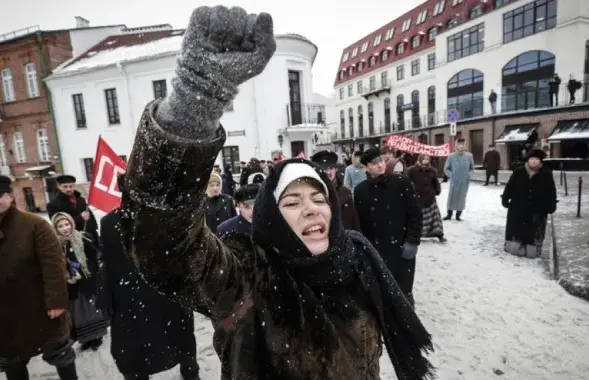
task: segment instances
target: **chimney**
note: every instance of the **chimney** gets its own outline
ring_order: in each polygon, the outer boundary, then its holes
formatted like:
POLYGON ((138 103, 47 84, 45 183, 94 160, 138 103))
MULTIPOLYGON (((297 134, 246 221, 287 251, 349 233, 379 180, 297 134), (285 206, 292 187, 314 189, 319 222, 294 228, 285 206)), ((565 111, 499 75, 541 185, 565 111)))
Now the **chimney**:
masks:
POLYGON ((85 28, 90 26, 90 21, 80 16, 75 16, 76 24, 76 28, 85 28))

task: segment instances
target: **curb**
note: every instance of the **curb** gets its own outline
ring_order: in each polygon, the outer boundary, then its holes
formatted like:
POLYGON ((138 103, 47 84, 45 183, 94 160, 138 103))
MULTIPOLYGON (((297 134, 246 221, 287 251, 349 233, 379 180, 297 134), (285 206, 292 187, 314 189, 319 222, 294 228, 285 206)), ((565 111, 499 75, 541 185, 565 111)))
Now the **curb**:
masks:
POLYGON ((577 285, 571 282, 569 278, 562 277, 558 280, 558 284, 565 289, 568 293, 572 295, 583 299, 589 301, 589 289, 582 286, 577 285))

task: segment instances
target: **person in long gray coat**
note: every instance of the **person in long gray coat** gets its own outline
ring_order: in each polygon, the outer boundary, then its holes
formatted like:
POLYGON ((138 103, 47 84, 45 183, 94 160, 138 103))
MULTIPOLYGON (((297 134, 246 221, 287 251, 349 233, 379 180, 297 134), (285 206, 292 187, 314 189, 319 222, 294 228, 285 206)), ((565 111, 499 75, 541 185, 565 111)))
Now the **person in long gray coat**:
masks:
POLYGON ((456 211, 456 220, 461 221, 461 215, 465 208, 466 199, 469 187, 470 176, 474 169, 473 155, 465 150, 464 139, 458 139, 455 152, 451 153, 448 157, 445 164, 444 171, 446 175, 449 179, 450 185, 447 203, 447 216, 442 220, 449 220, 453 217, 453 212, 456 211))

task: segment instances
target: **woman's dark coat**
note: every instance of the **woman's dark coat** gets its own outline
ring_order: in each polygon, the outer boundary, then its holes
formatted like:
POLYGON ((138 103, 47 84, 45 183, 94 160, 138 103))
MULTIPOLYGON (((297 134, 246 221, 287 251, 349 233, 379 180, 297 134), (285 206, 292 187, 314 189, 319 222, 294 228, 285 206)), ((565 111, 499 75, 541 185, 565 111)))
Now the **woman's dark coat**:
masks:
POLYGON ((418 201, 422 208, 431 206, 434 202, 437 196, 441 193, 441 186, 437 176, 437 170, 430 165, 424 166, 417 164, 410 167, 407 171, 407 175, 413 184, 418 197, 418 201))
POLYGON ((206 197, 205 208, 204 212, 207 225, 212 232, 215 233, 218 226, 225 221, 237 215, 237 213, 233 198, 225 194, 221 194, 214 197, 206 197))
POLYGON ((145 281, 137 271, 129 257, 125 253, 121 241, 120 210, 114 210, 101 219, 101 237, 104 250, 100 261, 106 281, 105 286, 100 293, 99 306, 109 312, 111 319, 111 353, 120 372, 124 374, 138 373, 146 370, 150 375, 169 369, 186 360, 196 357, 196 348, 193 313, 155 291, 145 281))
MULTIPOLYGON (((79 281, 74 284, 68 283, 68 288, 69 300, 75 300, 80 292, 90 299, 94 298, 96 295, 100 281, 100 274, 98 270, 98 250, 91 238, 89 234, 84 237, 84 252, 86 256, 88 269, 90 273, 90 276, 79 281)), ((71 244, 67 243, 64 248, 67 259, 77 261, 75 254, 71 249, 71 244)))
POLYGON ((337 175, 334 185, 338 192, 338 197, 340 205, 342 222, 344 229, 349 230, 353 230, 361 232, 360 224, 353 199, 351 190, 343 185, 343 180, 337 175))
POLYGON ((285 267, 270 264, 269 252, 242 235, 227 236, 222 243, 205 227, 203 215, 205 206, 202 198, 194 195, 203 193, 206 182, 197 179, 208 178, 213 161, 225 142, 224 132, 208 143, 176 139, 161 129, 153 120, 153 105, 146 108, 139 128, 126 176, 126 185, 131 191, 123 197, 123 206, 134 218, 123 219, 124 240, 133 243, 132 254, 136 263, 149 283, 179 302, 210 317, 215 328, 214 345, 222 364, 221 380, 347 380, 379 380, 379 360, 382 350, 379 324, 368 306, 358 303, 357 318, 348 321, 338 313, 328 313, 321 305, 320 296, 304 283, 298 283, 285 267), (170 181, 170 178, 195 179, 170 181))
POLYGON ((556 188, 553 176, 552 171, 543 166, 531 179, 525 166, 514 170, 504 190, 502 197, 502 202, 504 206, 508 208, 506 228, 505 236, 507 241, 518 241, 529 246, 535 244, 534 239, 536 233, 537 225, 533 221, 535 215, 544 217, 548 214, 554 213, 556 209, 557 199, 556 188))

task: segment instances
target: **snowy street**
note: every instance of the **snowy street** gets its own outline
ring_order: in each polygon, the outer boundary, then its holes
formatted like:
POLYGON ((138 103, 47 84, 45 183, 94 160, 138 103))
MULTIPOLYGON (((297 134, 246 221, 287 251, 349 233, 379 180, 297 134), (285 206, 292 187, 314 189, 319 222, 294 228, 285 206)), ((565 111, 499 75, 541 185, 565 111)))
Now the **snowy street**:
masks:
MULTIPOLYGON (((472 183, 462 223, 455 221, 445 222, 445 230, 448 242, 444 244, 432 240, 423 242, 418 257, 415 290, 416 310, 434 337, 436 351, 431 360, 438 367, 439 380, 484 380, 498 378, 509 380, 580 380, 589 378, 589 303, 572 296, 548 277, 541 261, 512 257, 502 251, 503 237, 506 211, 502 208, 499 196, 504 188, 472 183)), ((80 379, 123 379, 111 360, 108 337, 99 351, 79 353, 77 363, 80 379)), ((220 376, 219 363, 212 346, 212 327, 206 319, 197 316, 196 329, 202 380, 218 380, 220 376)), ((58 379, 54 369, 37 357, 28 364, 32 379, 58 379)), ((383 356, 381 370, 383 379, 396 379, 388 358, 383 356)), ((182 379, 177 368, 156 376, 152 379, 182 379)), ((447 193, 447 184, 443 184, 442 194, 438 199, 441 211, 445 214, 445 200, 447 193)))

